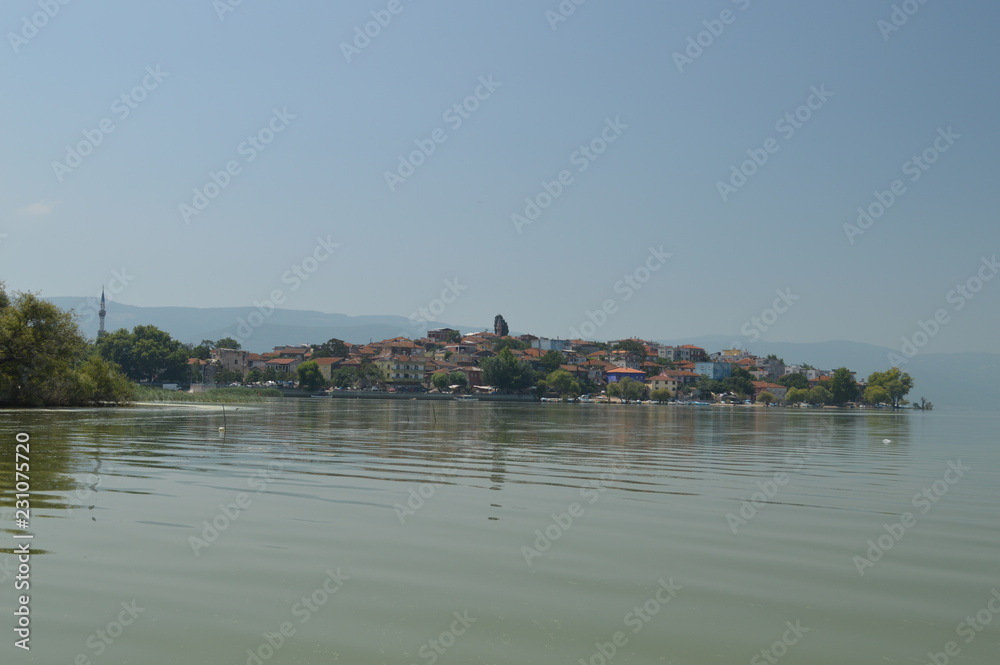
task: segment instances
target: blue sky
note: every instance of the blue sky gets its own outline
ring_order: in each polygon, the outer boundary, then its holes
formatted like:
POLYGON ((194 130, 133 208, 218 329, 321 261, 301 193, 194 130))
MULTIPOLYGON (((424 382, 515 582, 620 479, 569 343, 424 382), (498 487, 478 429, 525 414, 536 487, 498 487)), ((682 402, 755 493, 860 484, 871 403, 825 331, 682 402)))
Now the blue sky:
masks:
POLYGON ((995 202, 998 8, 994 3, 901 2, 891 33, 893 2, 617 2, 589 0, 556 21, 559 1, 274 2, 247 0, 220 14, 224 0, 77 2, 42 1, 8 0, 0 10, 4 132, 0 132, 0 276, 10 288, 57 296, 89 296, 125 270, 115 300, 149 306, 248 306, 279 293, 285 307, 357 314, 409 314, 434 303, 448 283, 462 285, 438 319, 483 327, 501 312, 514 329, 564 337, 595 318, 593 338, 677 338, 707 334, 797 342, 849 339, 898 348, 941 310, 948 316, 920 347, 930 351, 992 351, 1000 318, 1000 279, 967 296, 955 295, 999 249, 995 202), (896 180, 899 195, 862 234, 844 232, 896 180), (718 187, 755 154, 746 182, 722 196, 718 187), (386 22, 348 54, 344 49, 374 16, 386 22), (511 217, 526 214, 526 198, 550 204, 528 225, 511 217), (923 170, 907 162, 925 152, 936 161, 923 170), (412 173, 397 168, 423 144, 412 173), (196 189, 213 195, 195 215, 196 189), (777 290, 794 297, 772 314, 777 290), (671 256, 647 265, 651 248, 671 256), (600 155, 577 152, 593 142, 600 155))

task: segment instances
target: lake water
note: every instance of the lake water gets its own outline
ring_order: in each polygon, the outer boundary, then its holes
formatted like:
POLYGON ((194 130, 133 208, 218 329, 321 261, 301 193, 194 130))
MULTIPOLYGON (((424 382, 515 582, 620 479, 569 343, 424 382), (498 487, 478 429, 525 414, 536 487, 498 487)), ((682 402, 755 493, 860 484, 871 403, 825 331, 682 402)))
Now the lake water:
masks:
POLYGON ((930 663, 995 664, 1000 650, 1000 517, 1000 454, 996 414, 868 413, 743 408, 310 400, 226 408, 226 433, 220 407, 161 406, 111 410, 0 411, 3 552, 0 556, 0 663, 232 664, 249 663, 367 664, 734 663, 930 663), (15 433, 29 433, 32 516, 26 531, 13 523, 15 433), (16 591, 15 534, 31 534, 30 591, 16 591), (15 595, 30 593, 30 652, 15 647, 15 595))

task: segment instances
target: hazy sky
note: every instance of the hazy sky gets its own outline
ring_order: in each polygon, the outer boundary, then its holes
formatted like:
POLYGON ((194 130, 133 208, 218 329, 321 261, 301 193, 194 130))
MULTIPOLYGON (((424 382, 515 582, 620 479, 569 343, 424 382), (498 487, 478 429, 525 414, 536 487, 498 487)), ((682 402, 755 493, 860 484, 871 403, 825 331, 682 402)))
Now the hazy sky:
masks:
POLYGON ((778 341, 856 340, 894 347, 924 327, 926 351, 994 350, 1000 319, 1000 279, 979 283, 998 269, 982 262, 1000 252, 996 210, 999 5, 988 1, 901 3, 855 0, 832 2, 725 0, 677 2, 386 0, 342 2, 241 0, 109 1, 6 0, 0 9, 3 130, 0 134, 0 276, 10 288, 57 296, 90 296, 109 283, 122 303, 153 306, 225 306, 261 304, 277 290, 284 307, 356 314, 400 314, 431 307, 439 320, 486 326, 501 312, 513 329, 555 336, 676 338, 713 333, 778 341), (856 229, 859 206, 882 214, 856 229))

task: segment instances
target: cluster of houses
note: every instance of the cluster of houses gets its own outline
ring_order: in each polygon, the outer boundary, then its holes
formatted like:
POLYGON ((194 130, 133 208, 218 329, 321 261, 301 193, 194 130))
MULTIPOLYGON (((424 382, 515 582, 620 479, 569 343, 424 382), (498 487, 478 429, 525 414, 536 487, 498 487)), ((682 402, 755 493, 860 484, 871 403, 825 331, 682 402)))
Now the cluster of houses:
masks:
MULTIPOLYGON (((623 340, 613 341, 606 345, 580 339, 554 339, 529 335, 513 337, 527 345, 524 349, 510 348, 513 354, 540 369, 542 356, 551 351, 560 352, 566 361, 559 367, 577 378, 586 379, 599 388, 626 378, 645 383, 652 390, 665 388, 675 395, 687 393, 702 377, 722 381, 732 375, 736 366, 752 374, 755 393, 770 392, 779 402, 785 398, 787 387, 775 382, 783 376, 795 373, 804 375, 811 386, 830 380, 832 372, 796 365, 788 365, 773 356, 761 358, 741 349, 731 349, 709 354, 703 348, 692 345, 672 346, 636 339, 628 340, 632 349, 638 348, 636 342, 646 351, 641 359, 632 351, 614 348, 623 340)), ((347 354, 341 357, 314 357, 317 346, 283 346, 262 354, 233 349, 212 349, 210 361, 190 360, 211 368, 227 370, 245 376, 253 369, 294 382, 298 367, 307 360, 316 362, 324 378, 329 382, 337 370, 372 365, 379 369, 387 389, 400 390, 429 389, 436 373, 463 372, 472 390, 489 391, 490 387, 484 386, 479 362, 496 354, 494 349, 501 335, 483 331, 464 335, 450 328, 430 329, 422 339, 398 337, 362 345, 345 344, 347 354)))

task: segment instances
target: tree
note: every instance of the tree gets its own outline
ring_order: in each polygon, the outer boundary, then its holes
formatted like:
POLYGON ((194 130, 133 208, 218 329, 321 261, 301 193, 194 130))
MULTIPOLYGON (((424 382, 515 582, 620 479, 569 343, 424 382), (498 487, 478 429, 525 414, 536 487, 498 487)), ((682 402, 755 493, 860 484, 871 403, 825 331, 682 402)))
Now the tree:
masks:
POLYGON ((215 348, 220 349, 226 349, 241 350, 241 345, 238 341, 231 337, 222 338, 215 342, 215 348))
POLYGON ((918 410, 924 410, 929 411, 933 409, 933 403, 921 396, 919 403, 914 401, 913 407, 918 410))
POLYGON ((788 389, 786 396, 786 403, 795 404, 809 401, 809 388, 804 388, 793 387, 788 389))
POLYGON ((498 354, 504 349, 525 350, 531 347, 530 343, 516 338, 508 337, 502 337, 494 340, 493 351, 498 354))
POLYGON ((306 361, 298 366, 297 371, 297 376, 299 387, 309 391, 314 391, 322 389, 325 385, 325 380, 320 369, 318 364, 314 361, 306 361))
POLYGON ((798 373, 793 373, 791 374, 787 374, 777 379, 777 383, 788 388, 794 388, 808 390, 809 386, 809 381, 805 375, 798 373))
POLYGON ((460 332, 455 330, 451 330, 448 334, 446 338, 447 342, 452 344, 461 342, 462 337, 460 332))
POLYGON ((833 397, 830 391, 822 386, 815 386, 809 390, 809 402, 813 404, 828 404, 832 402, 833 397))
POLYGON ((96 348, 102 357, 120 366, 127 377, 134 381, 183 380, 187 375, 187 349, 167 333, 151 325, 141 325, 135 327, 131 333, 124 328, 102 336, 96 342, 96 348))
POLYGON ((722 382, 705 377, 701 377, 695 385, 699 395, 703 399, 714 399, 715 395, 726 392, 726 389, 722 382))
POLYGON ((192 347, 189 353, 189 357, 193 358, 197 358, 201 360, 208 360, 211 356, 211 350, 215 348, 215 343, 210 340, 202 340, 199 345, 192 347))
POLYGON ((766 406, 776 401, 775 395, 768 391, 762 391, 757 397, 757 402, 765 405, 766 406))
POLYGON ((444 392, 451 385, 450 380, 450 373, 446 372, 440 372, 432 375, 431 382, 433 387, 442 392, 444 392))
POLYGON ((865 390, 863 394, 863 401, 867 404, 874 406, 881 404, 887 404, 891 402, 891 398, 889 393, 884 387, 869 385, 865 390))
POLYGON ((346 344, 343 340, 336 338, 332 338, 318 346, 312 346, 312 358, 330 358, 328 357, 341 358, 349 356, 349 350, 346 344))
POLYGON ((538 362, 543 367, 546 372, 553 372, 558 369, 562 365, 566 363, 566 358, 560 351, 550 350, 541 357, 538 362))
POLYGON ((831 403, 839 405, 854 401, 857 397, 859 391, 855 379, 851 373, 847 368, 841 367, 834 371, 833 375, 830 380, 826 385, 830 392, 832 397, 831 403))
POLYGON ((92 349, 80 332, 72 313, 63 310, 31 293, 16 293, 11 298, 0 282, 0 403, 19 406, 62 406, 128 402, 132 397, 133 386, 120 373, 117 367, 98 358, 92 360, 92 349))
POLYGON ((884 388, 889 396, 888 402, 894 408, 898 408, 902 400, 909 392, 912 388, 914 383, 912 377, 907 373, 901 371, 898 367, 894 367, 885 372, 875 372, 870 375, 868 379, 868 387, 875 386, 884 388))
POLYGON ((734 393, 742 397, 750 396, 754 393, 753 377, 749 372, 741 367, 734 366, 732 375, 721 381, 722 387, 724 391, 734 393))
POLYGON ((214 378, 215 383, 226 385, 233 383, 242 383, 244 378, 240 372, 234 370, 220 369, 216 371, 214 378))
POLYGON ((561 396, 578 396, 581 391, 579 383, 571 373, 565 370, 557 369, 547 375, 545 379, 545 386, 556 392, 561 396))
POLYGON ((646 395, 649 388, 643 383, 626 377, 618 381, 608 385, 608 395, 614 397, 618 397, 626 404, 632 401, 642 400, 646 395))
POLYGON ((461 371, 456 370, 451 372, 447 375, 448 379, 448 386, 457 386, 457 391, 459 392, 463 391, 468 387, 469 383, 468 375, 461 371))
POLYGON ((527 361, 517 359, 509 348, 503 348, 497 356, 482 359, 480 363, 483 379, 487 384, 495 387, 502 391, 522 391, 536 382, 535 373, 527 361))
POLYGON ((672 396, 671 392, 665 388, 659 388, 651 391, 649 398, 661 404, 670 400, 672 396))
POLYGON ((258 383, 262 382, 263 378, 263 373, 260 369, 256 368, 251 368, 247 374, 246 379, 245 379, 247 383, 258 383))
POLYGON ((633 360, 641 362, 645 360, 647 355, 645 344, 637 340, 629 339, 619 342, 615 347, 616 350, 625 350, 633 360))

